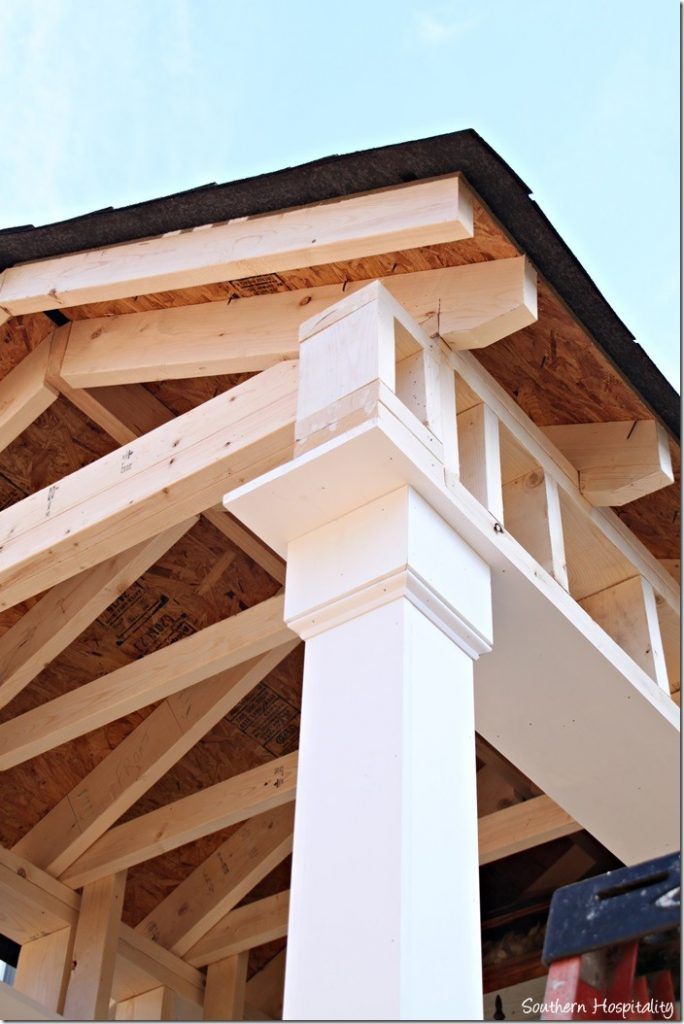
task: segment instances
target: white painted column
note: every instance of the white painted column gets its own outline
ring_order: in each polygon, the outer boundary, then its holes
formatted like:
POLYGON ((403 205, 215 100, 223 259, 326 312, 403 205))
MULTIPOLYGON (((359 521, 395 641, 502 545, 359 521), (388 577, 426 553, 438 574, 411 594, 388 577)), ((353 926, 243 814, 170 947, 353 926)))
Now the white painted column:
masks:
POLYGON ((284 1017, 303 1020, 474 1019, 482 1017, 482 996, 473 697, 473 659, 491 647, 491 593, 488 567, 415 491, 404 486, 293 541, 287 546, 286 619, 306 642, 284 1017))

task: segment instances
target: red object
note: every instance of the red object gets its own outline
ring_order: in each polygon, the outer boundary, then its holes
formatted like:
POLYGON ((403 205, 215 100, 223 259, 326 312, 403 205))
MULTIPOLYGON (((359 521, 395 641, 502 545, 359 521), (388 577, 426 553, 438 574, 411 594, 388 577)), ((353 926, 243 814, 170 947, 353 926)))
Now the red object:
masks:
POLYGON ((582 956, 578 955, 558 960, 551 964, 547 980, 542 1020, 621 1020, 625 1021, 674 1020, 674 987, 670 971, 660 971, 649 979, 645 976, 635 976, 639 942, 634 939, 622 946, 609 983, 605 992, 595 988, 581 978, 582 956))

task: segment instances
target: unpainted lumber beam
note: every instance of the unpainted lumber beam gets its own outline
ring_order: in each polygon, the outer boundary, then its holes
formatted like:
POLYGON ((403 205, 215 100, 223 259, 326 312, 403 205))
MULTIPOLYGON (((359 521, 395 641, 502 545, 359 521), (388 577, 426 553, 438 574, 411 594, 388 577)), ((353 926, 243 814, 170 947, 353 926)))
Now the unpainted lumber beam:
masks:
POLYGON ((579 483, 581 492, 592 505, 600 507, 623 505, 672 484, 674 480, 669 444, 665 428, 655 420, 591 423, 548 426, 543 428, 545 433, 579 471, 579 483))
MULTIPOLYGON (((262 370, 284 359, 298 358, 300 324, 368 283, 363 281, 304 289, 240 299, 76 321, 71 325, 60 369, 61 389, 96 389, 91 394, 95 400, 103 386, 262 370)), ((454 349, 483 347, 533 322, 536 318, 536 289, 532 271, 525 257, 514 258, 392 276, 380 279, 386 288, 430 334, 439 333, 454 349)))
POLYGON ((389 252, 399 249, 457 241, 473 235, 473 213, 467 190, 457 175, 255 217, 249 217, 101 249, 66 255, 6 269, 0 277, 0 308, 11 315, 212 283, 389 252))
POLYGON ((205 628, 33 709, 0 725, 0 769, 4 770, 138 709, 146 706, 293 640, 295 636, 283 622, 283 596, 275 596, 255 606, 205 628))
POLYGON ((60 875, 82 854, 167 771, 175 764, 294 649, 296 642, 292 642, 201 682, 166 699, 23 837, 14 847, 14 852, 56 875, 60 875))
POLYGON ((541 795, 495 812, 479 820, 479 859, 481 865, 579 831, 580 827, 567 813, 546 795, 541 795))
POLYGON ((244 1019, 248 958, 248 952, 243 952, 213 963, 208 967, 203 1016, 204 1021, 225 1021, 240 1020, 244 1019))
MULTIPOLYGON (((13 851, 0 848, 0 932, 21 944, 77 925, 81 904, 81 895, 13 851)), ((114 984, 114 999, 123 999, 162 984, 170 987, 185 999, 201 1004, 204 984, 202 974, 182 960, 122 923, 119 934, 118 954, 114 984)))
POLYGON ((77 887, 163 853, 264 812, 292 802, 295 797, 297 752, 274 760, 110 829, 64 873, 61 880, 73 887, 77 887))
POLYGON ((260 881, 292 852, 294 813, 292 805, 285 805, 249 819, 165 898, 138 926, 138 931, 176 953, 183 956, 260 881))
POLYGON ((19 621, 0 638, 0 663, 2 667, 2 680, 0 684, 0 707, 4 707, 91 623, 100 613, 176 543, 198 519, 194 517, 189 520, 175 525, 158 536, 143 542, 56 586, 26 612, 19 621))
POLYGON ((46 375, 50 350, 50 337, 46 338, 0 381, 0 451, 4 449, 56 400, 59 392, 46 381, 46 375))
POLYGON ((227 486, 248 480, 287 460, 292 450, 296 400, 297 365, 283 362, 66 477, 0 513, 0 608, 8 607, 86 569, 218 503, 227 486))
POLYGON ((64 1014, 70 1020, 103 1020, 108 1019, 125 888, 125 871, 84 886, 79 916, 75 931, 73 951, 73 966, 68 983, 64 1006, 64 1014))
POLYGON ((289 890, 255 901, 230 911, 184 954, 186 961, 196 967, 200 967, 286 936, 287 934, 289 906, 289 890))

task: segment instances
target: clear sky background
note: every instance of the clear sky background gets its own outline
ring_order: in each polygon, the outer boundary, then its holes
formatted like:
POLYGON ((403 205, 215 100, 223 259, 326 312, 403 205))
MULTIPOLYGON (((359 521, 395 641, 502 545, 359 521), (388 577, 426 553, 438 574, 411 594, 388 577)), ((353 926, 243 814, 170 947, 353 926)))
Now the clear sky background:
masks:
POLYGON ((675 384, 679 375, 679 0, 342 0, 0 0, 0 226, 47 223, 108 206, 119 206, 212 182, 223 182, 325 156, 467 128, 475 128, 523 178, 546 213, 640 343, 675 384))

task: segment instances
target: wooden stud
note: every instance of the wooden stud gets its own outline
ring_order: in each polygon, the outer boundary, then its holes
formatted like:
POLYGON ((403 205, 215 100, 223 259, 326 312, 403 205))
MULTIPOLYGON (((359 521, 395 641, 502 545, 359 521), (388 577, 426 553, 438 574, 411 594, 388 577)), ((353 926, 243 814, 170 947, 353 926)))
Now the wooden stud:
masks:
POLYGON ((55 1013, 62 1013, 66 990, 72 967, 72 952, 75 929, 67 927, 22 945, 19 956, 14 983, 15 988, 55 1013))
POLYGON ((290 804, 249 819, 166 897, 138 926, 139 931, 182 957, 260 881, 291 853, 294 812, 290 804))
POLYGON ((116 1003, 114 1019, 128 1021, 168 1021, 177 1019, 176 1014, 177 995, 164 985, 144 993, 116 1003))
POLYGON ((213 963, 208 967, 203 1019, 207 1021, 242 1020, 244 1015, 248 959, 248 953, 244 952, 213 963))
POLYGON ((0 726, 0 769, 6 769, 87 732, 235 666, 292 640, 294 635, 283 623, 283 596, 278 596, 203 629, 14 718, 0 726))
POLYGON ((666 692, 670 691, 654 590, 643 577, 637 576, 585 598, 579 602, 585 610, 654 681, 666 692))
MULTIPOLYGON (((21 945, 78 923, 81 896, 56 879, 14 852, 0 848, 0 932, 21 945)), ((113 994, 115 999, 124 999, 162 984, 171 988, 186 1000, 201 1004, 203 992, 203 979, 200 973, 178 957, 122 924, 120 928, 118 954, 113 994)))
POLYGON ((674 699, 680 690, 681 674, 681 630, 680 617, 659 594, 656 594, 656 605, 661 639, 663 647, 667 676, 671 693, 674 699))
POLYGON ((46 338, 0 381, 0 450, 4 449, 58 398, 58 392, 45 381, 50 349, 50 339, 46 338))
POLYGON ((457 175, 257 217, 249 217, 134 242, 12 267, 0 275, 0 306, 12 315, 204 284, 366 256, 471 237, 473 231, 472 206, 457 175))
POLYGON ((587 423, 545 427, 544 432, 579 471, 580 490, 591 504, 599 507, 623 505, 669 485, 673 483, 674 478, 667 434, 663 426, 654 420, 609 423, 587 423))
POLYGON ((296 395, 297 364, 282 363, 179 417, 0 513, 0 607, 8 607, 120 552, 219 502, 227 486, 248 480, 285 461, 291 453, 296 395))
POLYGON ((62 651, 113 601, 180 539, 198 519, 194 518, 176 525, 159 536, 135 546, 56 586, 23 615, 21 619, 0 638, 0 663, 2 667, 2 680, 0 684, 0 707, 4 706, 62 651))
POLYGON ((560 502, 557 483, 540 469, 535 470, 505 484, 503 490, 504 517, 507 531, 568 591, 569 587, 560 502))
POLYGON ((502 502, 501 468, 499 438, 499 423, 491 409, 483 403, 458 414, 457 420, 460 472, 460 481, 491 513, 500 524, 504 521, 504 510, 502 502))
POLYGON ((290 643, 167 698, 16 844, 13 851, 55 875, 61 874, 203 736, 234 707, 294 649, 297 643, 290 643))
POLYGON ((481 865, 579 831, 580 827, 569 815, 545 794, 495 812, 479 820, 479 860, 481 865))
POLYGON ((283 1015, 283 999, 286 953, 284 949, 274 957, 256 974, 248 981, 246 988, 246 1001, 249 1008, 255 1007, 265 1013, 269 1019, 280 1020, 283 1015))
POLYGON ((289 905, 289 890, 252 902, 230 911, 194 945, 185 953, 185 959, 195 967, 200 967, 286 936, 287 932, 289 905))
POLYGON ((115 827, 103 836, 63 874, 63 881, 75 888, 173 849, 258 814, 293 801, 295 797, 297 754, 293 752, 115 827))
POLYGON ((104 1020, 108 1019, 125 885, 125 873, 121 872, 84 886, 78 923, 76 929, 73 952, 74 963, 66 994, 64 1012, 66 1017, 75 1020, 104 1020))

